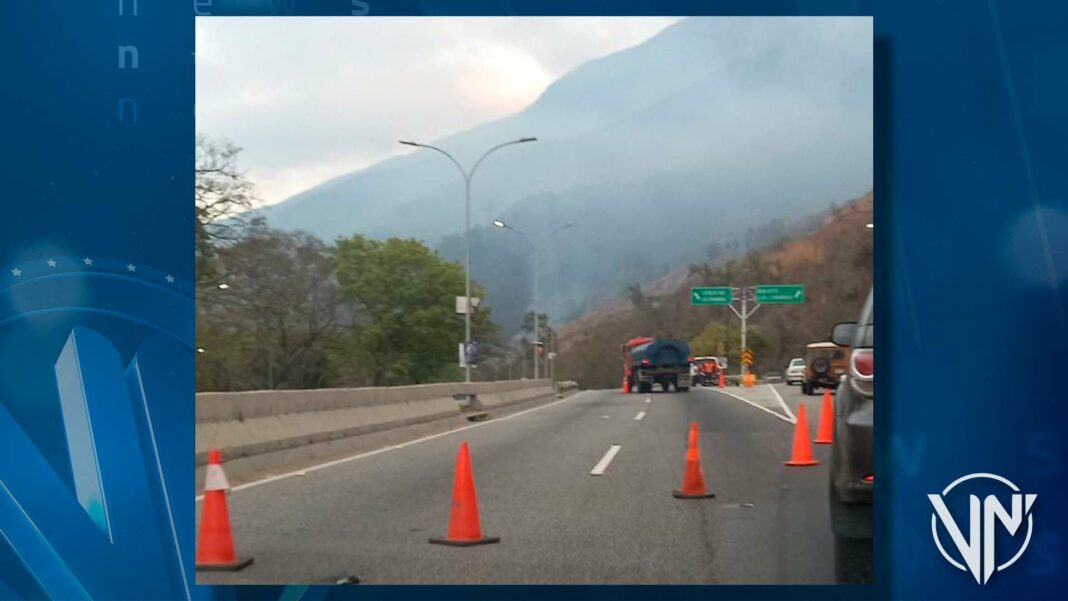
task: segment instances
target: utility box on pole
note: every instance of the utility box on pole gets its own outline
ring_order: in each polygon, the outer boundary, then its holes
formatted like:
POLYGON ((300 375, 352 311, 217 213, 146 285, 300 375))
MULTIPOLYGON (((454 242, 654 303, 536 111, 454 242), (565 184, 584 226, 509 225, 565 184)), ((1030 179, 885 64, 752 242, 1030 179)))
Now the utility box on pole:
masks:
MULTIPOLYGON (((456 296, 455 312, 458 314, 463 315, 467 313, 466 297, 462 296, 456 296)), ((471 297, 472 314, 476 313, 481 299, 477 297, 471 297)))

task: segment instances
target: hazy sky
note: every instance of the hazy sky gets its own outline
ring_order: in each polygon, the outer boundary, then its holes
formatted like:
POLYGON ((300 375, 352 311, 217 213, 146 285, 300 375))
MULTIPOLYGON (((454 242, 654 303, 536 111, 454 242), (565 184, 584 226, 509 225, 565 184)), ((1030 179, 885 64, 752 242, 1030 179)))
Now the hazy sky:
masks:
POLYGON ((428 141, 517 111, 532 103, 551 82, 583 62, 641 43, 679 19, 673 18, 223 18, 197 18, 196 37, 196 116, 198 133, 228 138, 244 149, 240 159, 265 203, 277 202, 335 176, 367 166, 389 156, 410 151, 395 141, 412 138, 428 141))

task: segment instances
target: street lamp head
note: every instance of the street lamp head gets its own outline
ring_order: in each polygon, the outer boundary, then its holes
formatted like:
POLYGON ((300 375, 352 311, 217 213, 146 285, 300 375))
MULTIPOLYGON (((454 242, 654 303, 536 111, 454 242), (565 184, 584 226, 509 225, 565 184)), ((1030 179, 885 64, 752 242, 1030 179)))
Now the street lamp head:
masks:
POLYGON ((414 146, 419 146, 419 144, 413 141, 402 140, 398 140, 399 143, 403 145, 414 146))
POLYGON ((525 137, 518 140, 517 139, 517 143, 524 143, 537 141, 537 137, 525 137))
POLYGON ((203 354, 205 351, 206 350, 202 347, 197 347, 196 352, 199 354, 203 354))
POLYGON ((221 290, 226 290, 230 288, 229 284, 228 284, 224 282, 223 283, 219 283, 216 287, 221 290))
POLYGON ((506 223, 501 220, 497 219, 496 219, 492 222, 495 227, 501 228, 505 228, 508 227, 506 223))

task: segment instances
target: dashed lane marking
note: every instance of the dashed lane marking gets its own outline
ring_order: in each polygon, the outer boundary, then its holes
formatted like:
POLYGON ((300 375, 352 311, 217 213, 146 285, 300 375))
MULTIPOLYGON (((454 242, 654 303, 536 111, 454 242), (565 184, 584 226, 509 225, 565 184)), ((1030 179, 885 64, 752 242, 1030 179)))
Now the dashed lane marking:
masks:
POLYGON ((611 445, 606 453, 590 472, 590 475, 598 476, 603 475, 617 453, 618 453, 622 445, 611 445))

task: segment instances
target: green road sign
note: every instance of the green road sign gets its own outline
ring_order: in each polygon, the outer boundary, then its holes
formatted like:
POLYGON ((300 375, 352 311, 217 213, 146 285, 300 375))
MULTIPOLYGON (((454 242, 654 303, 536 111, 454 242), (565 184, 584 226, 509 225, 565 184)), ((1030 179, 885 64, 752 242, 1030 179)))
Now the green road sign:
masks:
POLYGON ((761 285, 755 287, 755 299, 757 303, 776 304, 798 304, 804 302, 804 285, 761 285))
POLYGON ((731 287, 695 287, 691 289, 691 305, 727 305, 731 304, 733 299, 731 287))

